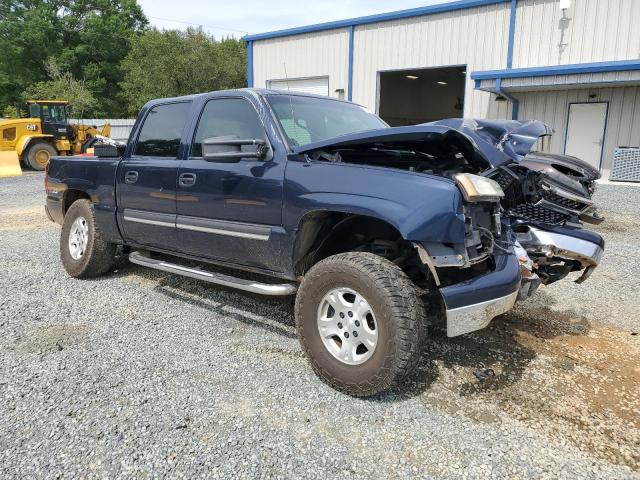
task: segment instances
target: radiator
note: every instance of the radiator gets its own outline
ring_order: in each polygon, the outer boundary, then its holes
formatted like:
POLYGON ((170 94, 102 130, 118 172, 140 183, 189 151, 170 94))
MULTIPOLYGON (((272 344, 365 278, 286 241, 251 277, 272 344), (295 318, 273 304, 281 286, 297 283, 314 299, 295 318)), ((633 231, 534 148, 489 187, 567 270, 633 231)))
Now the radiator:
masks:
POLYGON ((609 180, 614 181, 621 181, 640 182, 640 148, 623 147, 615 149, 609 180))

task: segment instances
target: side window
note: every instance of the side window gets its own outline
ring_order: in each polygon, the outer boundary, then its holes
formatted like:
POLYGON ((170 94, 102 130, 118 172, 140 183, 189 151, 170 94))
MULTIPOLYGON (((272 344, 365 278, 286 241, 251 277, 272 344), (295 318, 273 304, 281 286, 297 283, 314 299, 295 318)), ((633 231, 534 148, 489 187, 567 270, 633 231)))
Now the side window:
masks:
POLYGON ((41 112, 40 105, 36 104, 29 104, 28 108, 29 110, 29 116, 32 118, 39 118, 41 114, 41 112))
POLYGON ((191 106, 191 102, 183 102, 156 106, 148 113, 142 126, 135 149, 134 155, 174 158, 177 157, 183 129, 191 106))
MULTIPOLYGON (((202 157, 202 142, 207 139, 231 140, 260 139, 266 140, 264 128, 255 110, 249 102, 243 99, 235 98, 215 99, 208 101, 204 108, 198 124, 191 152, 191 157, 202 157)), ((240 147, 242 151, 255 151, 255 146, 248 145, 240 147)))

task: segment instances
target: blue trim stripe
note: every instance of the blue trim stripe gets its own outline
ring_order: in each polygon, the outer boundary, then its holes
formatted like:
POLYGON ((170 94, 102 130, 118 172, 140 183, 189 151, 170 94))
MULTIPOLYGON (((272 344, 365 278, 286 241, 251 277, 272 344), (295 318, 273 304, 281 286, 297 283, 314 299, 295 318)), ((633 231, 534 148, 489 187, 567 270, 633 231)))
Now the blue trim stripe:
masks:
POLYGON ((351 101, 353 100, 353 80, 354 64, 353 66, 354 58, 354 38, 355 28, 353 25, 349 27, 349 35, 348 58, 348 100, 351 101))
POLYGON ((508 45, 507 58, 507 69, 512 69, 513 65, 513 56, 514 48, 515 32, 516 20, 517 4, 517 0, 511 0, 510 20, 509 29, 508 45))
POLYGON ((248 88, 253 88, 254 84, 253 73, 253 41, 248 41, 247 44, 247 84, 248 88))
POLYGON ((301 34, 336 29, 381 22, 415 17, 491 5, 510 2, 513 0, 461 0, 457 1, 405 10, 361 17, 318 24, 251 35, 243 37, 246 42, 251 41, 268 39, 301 34))
POLYGON ((479 71, 471 73, 471 78, 476 81, 515 78, 560 75, 610 72, 629 71, 640 70, 640 60, 625 60, 621 61, 617 61, 599 62, 578 64, 558 65, 542 67, 534 67, 487 71, 479 71))

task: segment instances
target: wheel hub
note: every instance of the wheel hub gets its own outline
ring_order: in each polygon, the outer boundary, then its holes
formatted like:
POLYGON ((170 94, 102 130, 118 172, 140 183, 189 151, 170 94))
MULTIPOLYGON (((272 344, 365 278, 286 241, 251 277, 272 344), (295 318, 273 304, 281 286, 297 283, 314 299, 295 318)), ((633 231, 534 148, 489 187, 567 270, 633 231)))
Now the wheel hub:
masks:
POLYGON ((69 237, 69 251, 72 258, 78 261, 84 255, 88 241, 89 231, 86 219, 83 217, 76 218, 71 227, 69 237))
POLYGON ((317 320, 319 332, 324 345, 334 358, 348 365, 358 365, 367 361, 374 353, 378 339, 378 332, 377 323, 372 308, 364 297, 354 290, 347 288, 336 288, 328 292, 321 301, 318 309, 317 320))
POLYGON ((47 165, 49 161, 51 156, 49 152, 48 151, 43 149, 36 152, 35 157, 37 163, 42 166, 46 166, 47 165))

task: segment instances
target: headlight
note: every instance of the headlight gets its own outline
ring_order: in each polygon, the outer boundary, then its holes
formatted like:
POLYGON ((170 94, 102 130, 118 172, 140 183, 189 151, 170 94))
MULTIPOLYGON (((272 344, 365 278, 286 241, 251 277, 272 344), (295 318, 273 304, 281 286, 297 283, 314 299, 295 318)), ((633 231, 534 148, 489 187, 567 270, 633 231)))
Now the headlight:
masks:
POLYGON ((494 180, 473 174, 463 173, 454 175, 454 179, 462 192, 465 200, 469 202, 490 201, 498 201, 504 196, 504 192, 498 183, 494 180))

